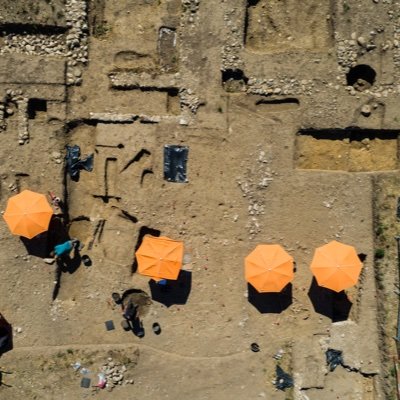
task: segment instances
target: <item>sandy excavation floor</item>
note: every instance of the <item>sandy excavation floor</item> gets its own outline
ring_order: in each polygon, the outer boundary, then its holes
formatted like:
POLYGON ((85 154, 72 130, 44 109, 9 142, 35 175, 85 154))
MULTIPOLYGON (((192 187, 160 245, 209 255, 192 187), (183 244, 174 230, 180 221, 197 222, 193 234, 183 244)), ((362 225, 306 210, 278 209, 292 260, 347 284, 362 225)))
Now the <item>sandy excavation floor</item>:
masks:
POLYGON ((0 211, 4 211, 9 197, 26 188, 45 193, 52 190, 61 196, 68 207, 67 224, 69 235, 80 239, 92 261, 90 268, 78 263, 73 270, 62 274, 56 300, 52 300, 56 268, 29 254, 21 239, 11 235, 5 223, 0 223, 0 311, 12 325, 14 349, 0 357, 0 371, 7 371, 0 386, 0 399, 180 399, 359 400, 396 399, 393 360, 396 356, 397 298, 394 288, 398 281, 396 236, 399 230, 396 211, 399 188, 400 5, 390 0, 269 1, 265 0, 128 0, 0 1, 0 211), (155 297, 141 310, 145 336, 141 339, 120 328, 121 313, 110 300, 111 293, 136 288, 152 296, 149 280, 134 271, 134 251, 141 233, 153 230, 185 243, 183 281, 166 306, 155 297), (316 290, 309 267, 315 248, 333 239, 353 245, 366 257, 359 284, 347 291, 347 299, 338 302, 316 290), (243 259, 259 243, 280 243, 296 260, 296 275, 286 297, 257 296, 244 280, 243 259), (163 180, 163 145, 188 145, 187 184, 163 180), (65 145, 80 145, 82 156, 94 153, 94 171, 82 171, 76 183, 65 172, 65 145), (79 387, 83 375, 71 366, 79 361, 95 386, 101 367, 123 369, 121 383, 104 390, 79 387), (294 387, 283 392, 273 386, 277 364, 294 377, 294 387), (344 365, 330 373, 324 356, 327 348, 343 350, 344 365), (107 332, 104 322, 113 319, 116 329, 107 332), (160 336, 151 332, 154 321, 162 327, 160 336), (249 349, 254 341, 261 347, 257 354, 249 349), (282 359, 272 358, 281 349, 282 359))

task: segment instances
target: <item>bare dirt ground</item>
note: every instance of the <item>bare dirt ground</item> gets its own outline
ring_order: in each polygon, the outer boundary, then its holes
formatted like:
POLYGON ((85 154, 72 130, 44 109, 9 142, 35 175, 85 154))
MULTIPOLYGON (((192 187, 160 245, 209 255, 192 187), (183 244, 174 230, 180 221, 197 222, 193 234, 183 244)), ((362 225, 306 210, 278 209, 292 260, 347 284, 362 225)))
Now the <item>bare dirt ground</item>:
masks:
POLYGON ((60 286, 55 294, 55 267, 28 253, 21 239, 11 235, 5 223, 0 224, 0 311, 12 325, 14 349, 0 358, 0 371, 7 371, 0 386, 0 399, 77 399, 95 397, 102 399, 182 399, 359 400, 396 399, 393 360, 396 356, 398 263, 396 245, 400 122, 397 109, 400 91, 400 6, 391 0, 317 1, 221 0, 69 0, 63 1, 10 2, 0 1, 0 136, 0 210, 4 211, 9 197, 26 188, 44 193, 56 191, 67 205, 66 223, 69 235, 80 239, 92 261, 90 268, 79 263, 61 275, 60 286), (155 295, 142 316, 145 335, 142 339, 120 328, 121 312, 110 300, 111 293, 136 288, 152 295, 149 279, 135 273, 134 252, 141 233, 152 230, 185 243, 184 280, 165 305, 155 295), (333 239, 355 246, 365 257, 360 283, 338 301, 313 286, 309 267, 315 248, 333 239), (296 260, 295 279, 285 298, 258 296, 244 281, 243 260, 259 243, 280 243, 296 260), (187 184, 163 180, 163 145, 188 145, 187 184), (80 145, 82 156, 94 153, 94 171, 81 171, 79 182, 72 181, 65 171, 65 145, 80 145), (80 388, 82 373, 72 367, 79 361, 94 386, 103 367, 125 370, 108 389, 80 388), (276 364, 294 377, 294 387, 283 392, 274 388, 276 364), (329 372, 324 354, 328 347, 343 351, 343 365, 329 372), (154 321, 162 327, 160 336, 151 332, 154 321), (104 322, 114 320, 115 329, 107 332, 104 322), (254 341, 261 347, 257 354, 249 349, 254 341), (272 356, 283 349, 280 361, 272 356))

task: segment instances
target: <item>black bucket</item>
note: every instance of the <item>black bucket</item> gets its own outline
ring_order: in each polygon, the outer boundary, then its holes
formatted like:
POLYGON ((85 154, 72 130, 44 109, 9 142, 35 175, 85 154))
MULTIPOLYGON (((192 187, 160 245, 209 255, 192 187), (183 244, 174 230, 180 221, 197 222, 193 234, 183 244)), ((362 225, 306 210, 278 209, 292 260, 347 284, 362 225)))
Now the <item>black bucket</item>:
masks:
POLYGON ((83 255, 81 259, 82 259, 83 264, 87 267, 91 266, 92 264, 92 262, 89 256, 87 255, 83 255))

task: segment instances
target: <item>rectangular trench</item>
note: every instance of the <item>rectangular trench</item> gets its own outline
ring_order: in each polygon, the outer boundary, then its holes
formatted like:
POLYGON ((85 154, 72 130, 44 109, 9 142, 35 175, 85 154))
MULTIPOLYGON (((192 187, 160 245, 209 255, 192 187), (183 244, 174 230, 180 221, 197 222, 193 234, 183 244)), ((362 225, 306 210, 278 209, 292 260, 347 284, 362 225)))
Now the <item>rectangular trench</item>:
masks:
POLYGON ((332 170, 355 172, 390 171, 399 169, 399 138, 400 130, 385 130, 349 128, 345 129, 330 129, 307 129, 301 130, 296 134, 294 161, 295 167, 299 169, 332 170))

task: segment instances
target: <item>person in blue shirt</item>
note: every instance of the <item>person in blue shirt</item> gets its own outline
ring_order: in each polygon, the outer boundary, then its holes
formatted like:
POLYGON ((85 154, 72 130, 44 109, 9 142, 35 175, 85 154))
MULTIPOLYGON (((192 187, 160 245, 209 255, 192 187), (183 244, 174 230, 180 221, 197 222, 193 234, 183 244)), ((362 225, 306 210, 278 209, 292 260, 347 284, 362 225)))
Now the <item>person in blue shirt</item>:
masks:
POLYGON ((79 245, 79 241, 76 239, 72 239, 60 244, 56 245, 54 248, 54 253, 55 257, 60 257, 64 255, 68 255, 74 247, 75 249, 79 245))
POLYGON ((51 264, 58 259, 63 257, 64 256, 68 256, 72 249, 77 249, 79 246, 80 241, 76 239, 72 239, 62 243, 54 246, 54 250, 50 253, 51 258, 45 258, 44 261, 49 264, 51 264))

